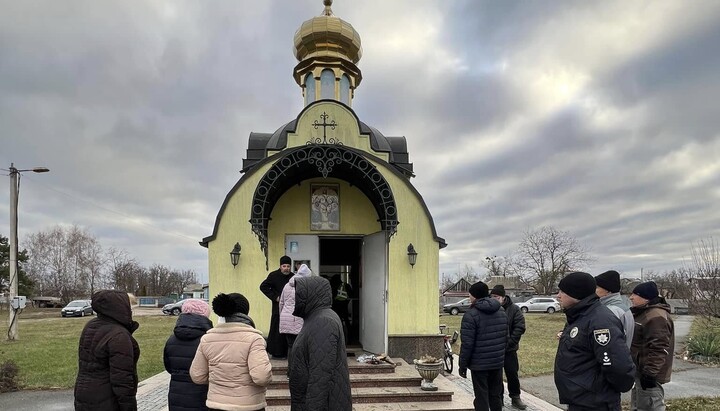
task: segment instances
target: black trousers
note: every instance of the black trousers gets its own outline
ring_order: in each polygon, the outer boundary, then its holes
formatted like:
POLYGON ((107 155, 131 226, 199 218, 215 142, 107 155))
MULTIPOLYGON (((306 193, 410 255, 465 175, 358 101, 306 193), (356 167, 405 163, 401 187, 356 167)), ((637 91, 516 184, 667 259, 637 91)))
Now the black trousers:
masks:
POLYGON ((599 408, 597 407, 588 407, 570 404, 568 407, 568 411, 621 411, 621 405, 619 401, 618 403, 614 404, 607 404, 604 406, 599 408))
POLYGON ((520 385, 518 371, 519 373, 519 364, 517 351, 508 351, 505 353, 504 364, 504 371, 507 382, 509 395, 512 398, 520 398, 520 385))
POLYGON ((503 369, 497 369, 495 370, 479 371, 471 370, 471 374, 475 396, 474 405, 475 411, 502 411, 503 405, 503 383, 502 379, 503 369))
POLYGON ((288 353, 287 358, 288 364, 287 375, 289 378, 291 366, 291 360, 293 356, 292 353, 292 349, 295 339, 296 341, 297 335, 295 334, 280 334, 285 337, 287 343, 288 349, 288 353))

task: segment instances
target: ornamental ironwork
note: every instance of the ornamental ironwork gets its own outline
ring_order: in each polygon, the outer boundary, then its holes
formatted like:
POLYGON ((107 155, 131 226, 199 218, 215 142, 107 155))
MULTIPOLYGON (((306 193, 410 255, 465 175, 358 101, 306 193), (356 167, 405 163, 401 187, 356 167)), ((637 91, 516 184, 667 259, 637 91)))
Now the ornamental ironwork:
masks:
POLYGON ((333 137, 327 139, 327 127, 330 127, 333 131, 339 125, 333 120, 329 123, 327 122, 329 115, 324 112, 319 116, 323 123, 319 123, 317 119, 312 124, 316 131, 319 127, 323 127, 323 135, 322 140, 318 137, 312 139, 305 143, 309 145, 314 144, 333 144, 342 145, 342 142, 333 137))
POLYGON ((342 145, 334 144, 309 144, 293 149, 277 161, 263 176, 256 187, 252 202, 250 223, 254 234, 256 234, 266 258, 266 269, 268 264, 268 226, 271 212, 280 196, 292 186, 310 178, 332 176, 348 182, 360 189, 370 200, 377 212, 382 229, 388 232, 389 239, 396 233, 399 222, 393 193, 388 183, 380 171, 367 159, 355 150, 342 145))

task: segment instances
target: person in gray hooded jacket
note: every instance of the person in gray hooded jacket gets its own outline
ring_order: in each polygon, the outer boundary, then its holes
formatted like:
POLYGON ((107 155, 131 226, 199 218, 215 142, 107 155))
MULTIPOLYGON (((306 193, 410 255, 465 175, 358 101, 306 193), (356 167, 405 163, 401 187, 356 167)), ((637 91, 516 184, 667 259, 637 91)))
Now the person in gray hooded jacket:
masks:
POLYGON ((623 299, 620 293, 621 289, 620 276, 617 271, 611 270, 595 276, 596 284, 596 294, 600 299, 601 304, 605 306, 619 318, 622 324, 628 348, 630 348, 632 343, 635 321, 629 305, 623 299))
POLYGON ((291 355, 289 378, 292 411, 352 411, 352 401, 344 335, 340 318, 332 309, 332 293, 329 281, 321 277, 302 277, 295 280, 295 309, 292 315, 303 318, 304 324, 294 343, 291 355))

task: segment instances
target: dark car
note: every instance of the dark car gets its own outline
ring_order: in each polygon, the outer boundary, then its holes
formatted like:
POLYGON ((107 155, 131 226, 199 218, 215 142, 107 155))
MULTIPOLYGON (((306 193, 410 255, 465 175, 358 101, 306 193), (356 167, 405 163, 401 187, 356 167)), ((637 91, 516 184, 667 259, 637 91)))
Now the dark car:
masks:
POLYGON ((178 315, 181 313, 182 305, 186 300, 181 300, 179 301, 174 303, 166 304, 162 307, 162 310, 163 314, 170 315, 178 315))
POLYGON ((443 306, 443 311, 452 315, 458 315, 459 313, 463 313, 469 310, 470 304, 469 297, 459 301, 455 303, 447 304, 443 306))
POLYGON ((86 315, 93 315, 94 313, 89 300, 73 300, 61 310, 61 317, 74 316, 78 316, 83 317, 86 315))

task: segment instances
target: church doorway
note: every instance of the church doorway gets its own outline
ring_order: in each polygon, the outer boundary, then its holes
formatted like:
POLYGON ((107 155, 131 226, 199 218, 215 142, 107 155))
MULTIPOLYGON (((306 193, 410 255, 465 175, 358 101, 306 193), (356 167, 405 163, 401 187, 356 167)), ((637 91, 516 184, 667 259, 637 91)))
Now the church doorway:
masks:
POLYGON ((347 299, 343 300, 343 292, 334 302, 334 308, 346 325, 346 342, 348 346, 361 347, 366 351, 376 353, 387 352, 386 302, 387 296, 387 243, 385 230, 366 236, 338 236, 286 235, 286 251, 295 264, 307 263, 315 275, 326 276, 333 286, 333 290, 337 290, 342 283, 346 284, 347 299))

